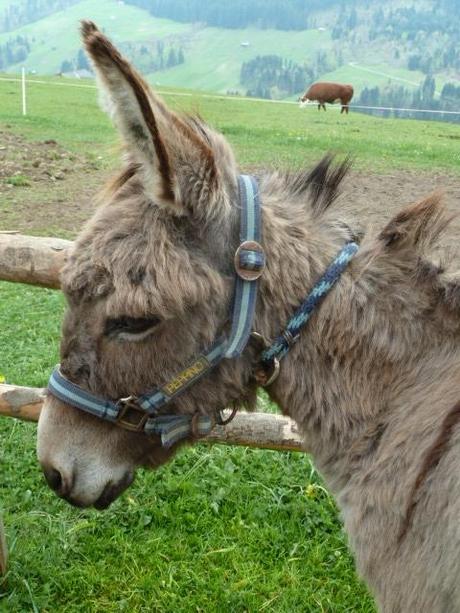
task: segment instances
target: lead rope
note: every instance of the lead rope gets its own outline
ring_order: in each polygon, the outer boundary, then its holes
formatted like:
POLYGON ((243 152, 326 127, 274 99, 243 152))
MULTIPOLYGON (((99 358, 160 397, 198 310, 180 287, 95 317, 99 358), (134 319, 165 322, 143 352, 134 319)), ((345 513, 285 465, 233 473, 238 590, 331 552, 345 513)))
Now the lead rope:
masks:
POLYGON ((264 387, 271 385, 279 375, 281 359, 286 355, 294 344, 299 340, 302 327, 307 323, 312 313, 319 305, 335 284, 357 252, 360 247, 354 242, 349 242, 342 248, 333 261, 315 284, 305 299, 296 311, 281 334, 261 353, 258 365, 255 370, 254 376, 258 384, 264 387))

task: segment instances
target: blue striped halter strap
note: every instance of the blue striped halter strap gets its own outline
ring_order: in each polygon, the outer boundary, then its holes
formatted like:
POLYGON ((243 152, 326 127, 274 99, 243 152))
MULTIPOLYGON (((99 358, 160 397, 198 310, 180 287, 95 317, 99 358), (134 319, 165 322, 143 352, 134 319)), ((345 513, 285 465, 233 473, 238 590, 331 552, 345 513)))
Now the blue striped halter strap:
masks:
MULTIPOLYGON (((69 405, 129 430, 159 435, 163 446, 168 447, 189 436, 201 437, 209 434, 216 423, 224 425, 233 418, 235 410, 227 420, 223 419, 220 411, 216 411, 214 417, 199 413, 192 415, 166 414, 161 410, 192 385, 206 375, 224 358, 232 359, 240 356, 248 343, 253 325, 259 278, 265 269, 265 255, 261 243, 261 209, 258 185, 254 177, 241 174, 238 178, 239 196, 241 209, 240 222, 240 244, 234 256, 235 276, 231 329, 228 337, 222 336, 164 385, 139 396, 129 396, 115 401, 97 396, 68 380, 56 366, 47 385, 49 393, 69 405)), ((275 379, 279 371, 279 362, 299 336, 300 328, 305 324, 313 310, 330 290, 358 249, 356 243, 348 243, 339 253, 294 315, 283 332, 270 346, 266 346, 254 375, 260 385, 270 385, 275 379)), ((260 339, 260 335, 251 334, 260 339)))

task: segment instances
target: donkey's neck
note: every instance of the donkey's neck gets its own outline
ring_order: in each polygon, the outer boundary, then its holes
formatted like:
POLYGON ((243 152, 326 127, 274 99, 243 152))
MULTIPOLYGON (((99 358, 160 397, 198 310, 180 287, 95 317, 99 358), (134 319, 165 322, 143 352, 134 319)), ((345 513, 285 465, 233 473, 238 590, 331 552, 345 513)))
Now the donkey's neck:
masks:
MULTIPOLYGON (((291 196, 276 192, 263 195, 263 243, 266 254, 267 267, 261 279, 258 301, 257 320, 258 331, 264 334, 266 338, 271 338, 278 334, 303 300, 312 286, 344 245, 355 238, 352 231, 344 219, 340 219, 327 213, 315 215, 305 202, 305 196, 296 200, 291 196)), ((265 185, 261 183, 262 191, 265 185)))
MULTIPOLYGON (((280 333, 317 280, 324 272, 342 247, 355 238, 344 220, 328 213, 317 216, 304 201, 292 202, 292 197, 284 199, 276 195, 265 196, 263 214, 263 240, 267 258, 267 268, 261 280, 258 302, 256 329, 268 339, 272 339, 280 333)), ((301 338, 281 363, 281 373, 278 380, 268 391, 284 413, 294 418, 307 436, 308 450, 320 452, 322 447, 336 450, 341 443, 335 434, 343 431, 343 415, 333 412, 326 416, 326 406, 335 405, 341 396, 336 380, 332 386, 325 380, 321 382, 322 372, 317 372, 327 350, 322 344, 321 333, 318 334, 318 313, 314 313, 311 320, 301 332, 301 338), (321 439, 322 445, 310 444, 310 438, 317 443, 321 439)), ((328 309, 326 302, 334 297, 326 297, 325 304, 318 307, 323 316, 328 309)), ((332 355, 325 360, 334 359, 332 355)))
MULTIPOLYGON (((423 289, 414 297, 414 288, 396 266, 388 268, 388 262, 373 264, 372 239, 365 240, 362 249, 303 330, 299 341, 281 363, 281 374, 268 393, 284 412, 295 420, 305 434, 306 446, 334 489, 341 489, 353 470, 353 459, 377 442, 381 432, 391 419, 400 420, 401 396, 411 390, 422 391, 424 376, 421 366, 428 364, 430 352, 438 365, 442 359, 445 338, 435 347, 436 331, 421 315, 428 306, 423 289)), ((303 210, 295 204, 287 209, 279 199, 264 199, 264 240, 268 264, 260 289, 257 323, 260 331, 269 339, 280 333, 297 307, 343 245, 352 238, 346 224, 330 216, 316 216, 304 206, 303 210)))

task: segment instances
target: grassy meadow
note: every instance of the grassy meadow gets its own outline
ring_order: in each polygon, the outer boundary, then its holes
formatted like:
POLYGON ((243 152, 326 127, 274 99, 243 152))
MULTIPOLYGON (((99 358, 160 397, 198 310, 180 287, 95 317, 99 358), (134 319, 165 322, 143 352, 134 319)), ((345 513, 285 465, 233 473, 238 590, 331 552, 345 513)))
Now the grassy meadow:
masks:
MULTIPOLYGON (((340 115, 338 106, 328 108, 327 112, 318 112, 315 106, 300 109, 297 104, 288 102, 271 102, 242 98, 223 97, 178 89, 162 90, 163 96, 173 109, 187 112, 198 113, 225 135, 233 146, 242 166, 270 165, 299 166, 316 161, 327 149, 342 154, 352 153, 356 160, 356 167, 376 172, 394 169, 409 169, 446 170, 456 173, 460 172, 460 126, 455 124, 395 119, 382 120, 352 112, 346 117, 340 115)), ((72 150, 85 152, 111 164, 114 160, 117 138, 108 119, 98 107, 95 85, 92 80, 76 81, 56 78, 30 79, 27 91, 28 117, 22 117, 20 82, 4 80, 12 77, 4 74, 0 79, 0 120, 26 136, 37 139, 52 138, 72 150)))
MULTIPOLYGON (((318 51, 332 49, 331 33, 314 30, 295 31, 263 30, 254 28, 238 29, 228 29, 197 26, 154 17, 146 11, 127 4, 115 4, 113 0, 83 0, 72 6, 10 32, 0 34, 0 45, 18 35, 27 37, 31 42, 31 51, 26 60, 26 66, 29 71, 33 70, 40 74, 58 73, 63 59, 70 60, 75 57, 80 46, 79 31, 79 21, 84 17, 94 21, 118 43, 128 42, 137 43, 163 40, 168 45, 172 40, 176 47, 183 47, 187 63, 151 75, 152 80, 166 86, 175 86, 179 83, 188 88, 226 92, 230 89, 239 89, 240 70, 242 63, 259 55, 273 54, 273 40, 276 39, 276 52, 281 56, 299 63, 312 61, 318 51), (242 47, 241 42, 249 42, 249 47, 242 47), (52 39, 48 35, 49 31, 54 33, 52 39)), ((7 72, 18 72, 21 65, 11 65, 7 72)))
MULTIPOLYGON (((181 453, 175 461, 157 472, 140 472, 134 486, 105 512, 73 509, 55 497, 45 485, 35 458, 35 426, 6 419, 0 421, 0 505, 10 547, 10 571, 0 586, 0 611, 5 612, 199 612, 372 613, 375 609, 369 594, 356 576, 335 505, 307 455, 200 445, 181 453)), ((200 96, 193 93, 170 91, 164 96, 174 108, 198 112, 222 131, 231 142, 244 169, 262 165, 299 166, 319 158, 327 149, 354 154, 358 168, 376 173, 401 168, 459 173, 459 126, 398 120, 381 120, 351 113, 346 119, 332 109, 319 115, 313 107, 301 110, 295 105, 200 96)), ((21 117, 19 83, 0 80, 0 130, 14 131, 32 141, 53 139, 71 151, 90 157, 103 170, 114 166, 118 139, 105 116, 98 109, 93 84, 49 79, 42 84, 28 84, 28 117, 21 117)), ((43 387, 58 356, 59 332, 64 303, 60 292, 0 282, 0 373, 8 382, 43 387)), ((3 199, 0 192, 0 229, 5 208, 13 206, 13 200, 3 199)), ((54 235, 60 219, 58 213, 48 222, 54 235)), ((18 198, 32 187, 16 186, 18 198)), ((275 410, 261 397, 261 410, 275 410)))

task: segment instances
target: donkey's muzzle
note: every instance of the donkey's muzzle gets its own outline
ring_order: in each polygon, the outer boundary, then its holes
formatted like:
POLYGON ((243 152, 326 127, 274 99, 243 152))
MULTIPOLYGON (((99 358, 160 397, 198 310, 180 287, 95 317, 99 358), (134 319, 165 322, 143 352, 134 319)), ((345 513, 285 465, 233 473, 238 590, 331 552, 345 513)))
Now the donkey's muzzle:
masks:
POLYGON ((77 485, 78 478, 74 470, 70 473, 66 473, 63 469, 59 470, 52 466, 42 464, 43 472, 47 483, 52 490, 61 498, 65 500, 73 506, 80 508, 84 508, 92 506, 99 510, 107 509, 129 486, 133 482, 134 476, 134 471, 127 471, 117 483, 110 481, 106 484, 98 498, 94 500, 86 499, 79 494, 77 485))
POLYGON ((109 507, 111 503, 115 501, 131 484, 134 478, 134 472, 128 472, 120 482, 115 485, 110 483, 104 488, 103 492, 99 498, 94 502, 94 508, 98 510, 103 510, 109 507))

